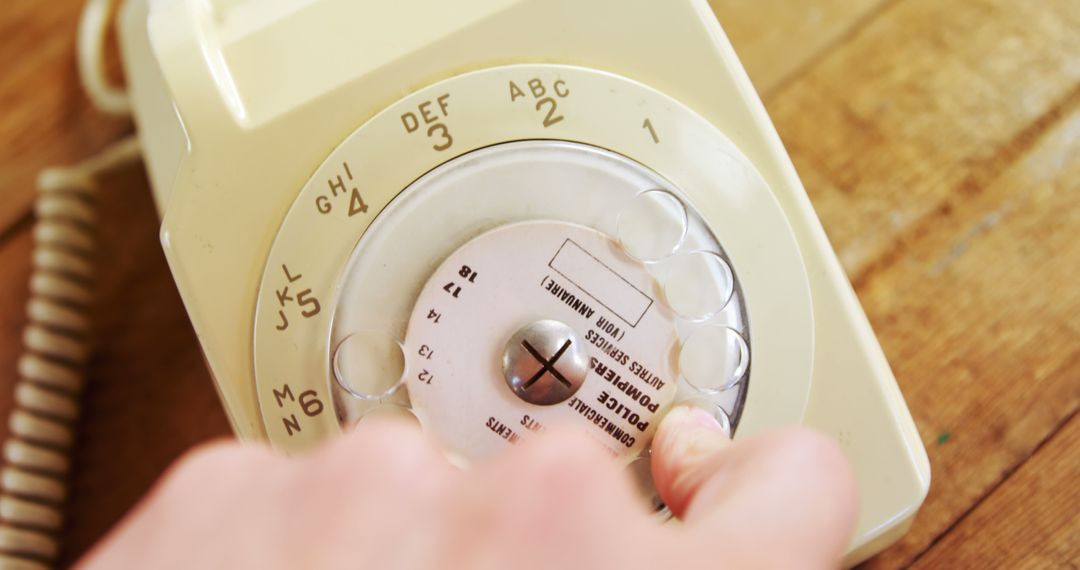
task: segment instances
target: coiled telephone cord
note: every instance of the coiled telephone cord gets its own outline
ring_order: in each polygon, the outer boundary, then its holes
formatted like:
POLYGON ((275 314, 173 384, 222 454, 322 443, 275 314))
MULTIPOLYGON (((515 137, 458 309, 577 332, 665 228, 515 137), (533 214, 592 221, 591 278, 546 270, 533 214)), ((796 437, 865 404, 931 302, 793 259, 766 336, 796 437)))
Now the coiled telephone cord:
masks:
MULTIPOLYGON (((66 499, 71 447, 74 443, 86 363, 92 349, 90 309, 94 299, 95 264, 93 259, 97 248, 96 179, 99 174, 140 157, 138 141, 131 136, 116 143, 97 156, 77 166, 45 169, 38 178, 38 194, 34 208, 36 217, 27 325, 23 334, 24 350, 18 362, 19 379, 14 387, 14 406, 8 417, 9 434, 3 445, 4 466, 0 472, 0 570, 48 570, 60 553, 58 534, 64 522, 62 507, 66 499)), ((111 0, 89 0, 83 11, 79 29, 78 52, 80 78, 97 108, 112 114, 126 114, 128 105, 126 93, 109 85, 105 77, 102 54, 111 7, 111 0)))

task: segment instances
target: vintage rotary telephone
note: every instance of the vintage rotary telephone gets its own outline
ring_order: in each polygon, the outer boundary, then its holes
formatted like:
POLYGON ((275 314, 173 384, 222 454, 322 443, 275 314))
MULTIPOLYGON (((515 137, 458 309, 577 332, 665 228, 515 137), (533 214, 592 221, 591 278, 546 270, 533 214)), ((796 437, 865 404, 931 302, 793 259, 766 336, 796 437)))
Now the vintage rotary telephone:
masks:
MULTIPOLYGON (((299 452, 375 413, 412 414, 464 466, 556 422, 579 426, 630 467, 648 465, 648 443, 661 416, 677 402, 709 409, 737 438, 785 424, 805 423, 835 437, 856 467, 862 507, 846 563, 851 565, 882 549, 907 529, 930 484, 927 457, 891 372, 763 106, 705 0, 472 0, 468 2, 323 0, 128 0, 118 27, 132 108, 162 225, 162 244, 235 431, 244 439, 265 441, 286 453, 299 452)), ((91 80, 100 101, 123 109, 124 99, 91 80)), ((83 188, 78 179, 54 186, 83 188)))

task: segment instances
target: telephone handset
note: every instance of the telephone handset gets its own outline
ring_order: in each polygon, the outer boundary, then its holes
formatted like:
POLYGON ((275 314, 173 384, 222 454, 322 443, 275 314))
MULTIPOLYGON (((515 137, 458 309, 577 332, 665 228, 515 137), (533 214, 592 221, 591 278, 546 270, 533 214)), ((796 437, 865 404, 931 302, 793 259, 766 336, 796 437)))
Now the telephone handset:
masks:
POLYGON ((903 534, 926 494, 930 474, 926 455, 891 372, 764 109, 705 1, 479 0, 463 5, 417 0, 389 4, 357 1, 128 0, 118 27, 135 120, 162 223, 163 247, 233 426, 241 438, 266 441, 286 453, 298 453, 366 418, 386 413, 412 416, 440 441, 451 459, 465 465, 556 424, 576 425, 636 473, 648 473, 648 444, 662 414, 679 402, 709 409, 737 438, 785 424, 805 423, 836 437, 855 467, 863 505, 846 563, 854 565, 903 534))

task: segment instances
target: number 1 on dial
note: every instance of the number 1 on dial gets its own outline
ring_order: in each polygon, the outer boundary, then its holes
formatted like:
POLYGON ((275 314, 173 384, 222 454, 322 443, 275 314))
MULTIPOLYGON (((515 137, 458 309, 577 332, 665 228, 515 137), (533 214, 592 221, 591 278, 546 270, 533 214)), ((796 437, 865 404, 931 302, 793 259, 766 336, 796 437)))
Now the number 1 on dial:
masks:
POLYGON ((658 144, 660 142, 656 132, 649 118, 646 118, 643 123, 642 127, 647 129, 654 143, 658 144))

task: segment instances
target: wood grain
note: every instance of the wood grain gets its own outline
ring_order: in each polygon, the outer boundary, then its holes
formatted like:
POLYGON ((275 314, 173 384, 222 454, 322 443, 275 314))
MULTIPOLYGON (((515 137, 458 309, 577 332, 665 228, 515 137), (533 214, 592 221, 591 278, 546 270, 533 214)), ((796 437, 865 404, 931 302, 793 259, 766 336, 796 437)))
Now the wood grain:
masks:
MULTIPOLYGON (((1053 492, 1075 479, 1078 452, 1075 415, 1080 395, 1080 245, 1080 1, 1016 2, 1012 0, 762 0, 755 2, 712 0, 785 140, 888 354, 929 449, 934 477, 930 497, 907 538, 871 562, 872 567, 1024 565, 1077 566, 1075 496, 1053 492)), ((103 245, 98 351, 92 363, 66 536, 69 562, 99 538, 185 449, 229 431, 157 242, 155 217, 142 171, 131 167, 107 179, 102 197, 103 245)), ((79 0, 48 3, 9 0, 0 15, 0 137, 0 154, 0 372, 13 379, 29 270, 31 182, 41 166, 84 158, 130 129, 130 124, 93 113, 79 90, 72 53, 79 0)), ((0 414, 10 407, 10 390, 0 390, 0 414)))
MULTIPOLYGON (((935 473, 931 495, 914 531, 901 544, 874 561, 880 567, 898 566, 910 561, 1000 482, 1002 474, 1022 462, 1045 437, 1052 437, 1062 416, 1076 411, 1078 327, 1069 315, 1080 315, 1073 282, 1080 260, 1068 246, 1080 225, 1072 204, 1044 204, 1016 214, 1010 201, 1020 184, 1043 189, 1071 178, 1063 164, 1079 154, 1066 128, 1044 145, 1037 157, 995 186, 991 204, 1010 211, 1009 227, 995 227, 1003 214, 981 204, 965 204, 1032 147, 1076 102, 1077 4, 1066 2, 1026 5, 1002 2, 936 3, 911 1, 881 10, 875 19, 766 101, 796 161, 835 245, 860 286, 879 269, 887 274, 859 289, 927 440, 935 473), (971 287, 983 285, 1005 294, 1045 283, 1018 306, 1007 298, 980 303, 970 302, 971 287), (971 252, 992 238, 989 233, 1024 251, 1002 264, 1001 252, 991 247, 971 252), (961 280, 947 273, 948 266, 964 255, 976 265, 961 280), (898 295, 908 293, 903 310, 885 308, 875 297, 880 294, 898 295), (978 266, 984 263, 1016 278, 997 282, 978 266), (928 255, 921 267, 911 252, 921 237, 928 255), (961 432, 940 450, 931 442, 951 430, 961 432), (1024 257, 1028 249, 1040 249, 1058 262, 1024 257), (1026 283, 1016 283, 1031 266, 1041 269, 1026 283), (959 346, 977 344, 965 355, 950 358, 959 346), (956 389, 972 390, 970 396, 956 400, 956 389), (994 390, 1018 384, 1023 387, 1001 393, 994 390), (899 327, 894 321, 905 318, 911 327, 899 327), (1047 244, 1045 234, 1062 239, 1047 244), (1039 364, 1026 371, 1020 363, 1039 364)), ((1075 193, 1075 186, 1059 188, 1058 200, 1075 193)))
POLYGON ((859 291, 923 435, 934 472, 930 495, 910 534, 876 561, 879 567, 895 567, 913 561, 994 490, 1080 407, 1080 288, 1076 284, 1080 255, 1080 104, 1073 113, 1038 141, 1032 150, 976 195, 957 194, 930 232, 906 243, 902 258, 869 276, 859 291), (948 441, 936 441, 945 433, 948 441))
POLYGON ((75 30, 82 3, 78 0, 51 1, 47 5, 33 0, 5 0, 0 15, 0 103, 0 168, 0 239, 16 224, 28 216, 34 193, 34 183, 39 171, 46 166, 73 163, 86 157, 131 129, 130 122, 103 116, 93 108, 81 91, 74 61, 75 30))
POLYGON ((907 0, 879 13, 874 20, 766 101, 832 240, 855 283, 929 447, 934 478, 929 499, 908 537, 873 562, 881 568, 909 564, 1051 435, 1077 405, 1078 289, 1075 285, 1080 254, 1076 247, 1077 210, 1074 166, 1076 129, 1068 122, 1052 136, 1047 134, 1080 103, 1080 15, 1075 2, 1016 3, 1009 1, 940 2, 907 0), (946 445, 934 443, 942 434, 951 434, 946 445))
POLYGON ((766 95, 771 93, 833 47, 860 29, 860 25, 894 2, 894 0, 818 0, 807 2, 788 0, 710 0, 710 4, 735 47, 742 62, 759 92, 766 95))
POLYGON ((1076 54, 1080 53, 1080 10, 1075 0, 1050 0, 1032 3, 1009 0, 971 0, 947 3, 936 0, 907 0, 891 6, 816 65, 767 100, 767 104, 847 271, 856 282, 873 266, 895 258, 903 238, 925 230, 938 219, 943 206, 956 194, 976 194, 1032 144, 1058 116, 1060 108, 1075 98, 1080 72, 1076 54))
POLYGON ((915 564, 914 568, 1001 568, 1022 569, 1075 567, 1080 556, 1080 488, 1080 419, 1075 414, 1061 431, 1014 473, 989 497, 982 502, 933 548, 915 564))

